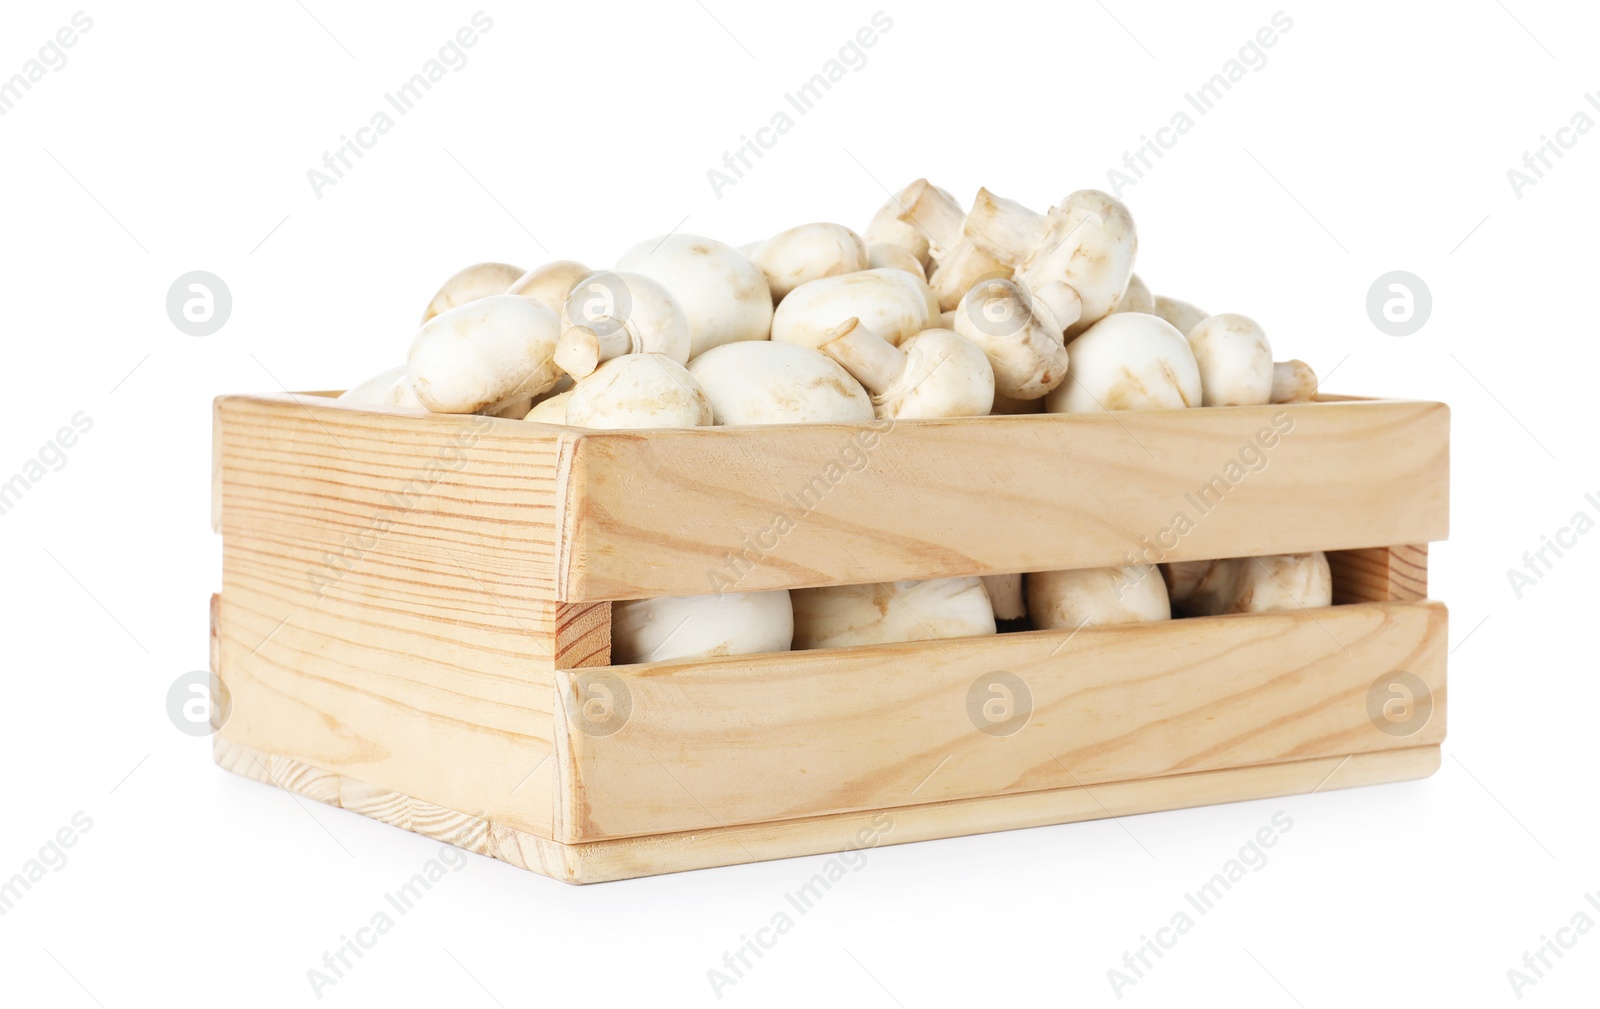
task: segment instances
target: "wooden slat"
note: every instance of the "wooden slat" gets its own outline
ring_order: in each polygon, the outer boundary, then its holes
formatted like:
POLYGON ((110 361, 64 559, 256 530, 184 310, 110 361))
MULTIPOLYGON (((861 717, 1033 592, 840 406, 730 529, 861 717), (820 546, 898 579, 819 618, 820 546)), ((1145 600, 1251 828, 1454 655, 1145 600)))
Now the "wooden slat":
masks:
POLYGON ((1427 576, 1428 544, 1419 544, 1328 552, 1328 558, 1333 578, 1333 600, 1335 604, 1394 601, 1399 602, 1419 601, 1428 597, 1427 576))
POLYGON ((1348 401, 1277 406, 901 422, 885 428, 818 425, 586 433, 561 446, 563 519, 558 593, 567 603, 737 590, 753 590, 1123 564, 1131 558, 1178 560, 1366 547, 1376 543, 1424 543, 1448 536, 1448 407, 1426 402, 1348 401))
MULTIPOLYGON (((556 500, 554 463, 561 434, 510 421, 352 408, 347 404, 286 396, 226 398, 219 402, 223 586, 218 617, 218 664, 234 705, 223 739, 532 832, 550 834, 553 814, 553 677, 560 614, 554 595, 556 500)), ((592 618, 575 640, 598 655, 592 618)))
POLYGON ((559 669, 605 666, 611 663, 611 603, 603 602, 590 604, 558 604, 555 618, 555 649, 554 666, 559 669))
MULTIPOLYGON (((1330 756, 1441 742, 1444 737, 1446 610, 1437 603, 1367 605, 881 646, 613 667, 612 695, 625 694, 632 709, 624 726, 608 735, 588 735, 564 719, 558 725, 559 796, 555 840, 570 842, 697 829, 1330 756), (1378 677, 1399 669, 1419 676, 1436 698, 1435 717, 1411 736, 1387 735, 1368 719, 1367 692, 1378 677), (998 670, 1018 676, 1032 693, 1032 718, 1015 734, 997 737, 976 730, 968 696, 979 677, 998 670)), ((570 710, 578 703, 578 672, 557 672, 558 698, 570 710)))
MULTIPOLYGON (((1439 746, 1432 745, 1232 769, 901 807, 892 810, 841 814, 699 831, 567 845, 463 813, 446 810, 339 775, 337 794, 323 801, 570 883, 590 883, 772 859, 883 846, 984 832, 1121 817, 1194 806, 1332 790, 1425 777, 1439 769, 1439 746)), ((230 744, 218 744, 219 765, 253 778, 252 769, 268 766, 272 756, 230 744)))

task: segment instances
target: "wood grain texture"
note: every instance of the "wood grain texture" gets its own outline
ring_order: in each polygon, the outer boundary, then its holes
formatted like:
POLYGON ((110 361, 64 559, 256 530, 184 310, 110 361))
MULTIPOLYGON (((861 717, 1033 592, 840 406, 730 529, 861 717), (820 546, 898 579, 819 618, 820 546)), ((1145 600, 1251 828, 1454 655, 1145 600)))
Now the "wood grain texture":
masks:
MULTIPOLYGON (((899 844, 970 834, 1128 816, 1195 806, 1331 790, 1427 777, 1439 768, 1439 746, 1416 747, 1081 787, 1072 787, 759 824, 567 845, 465 813, 447 810, 339 775, 337 792, 320 791, 324 801, 568 883, 591 883, 772 859, 899 844)), ((250 773, 273 762, 274 756, 218 740, 216 747, 218 765, 270 785, 274 782, 250 773)))
POLYGON ((1400 602, 1418 601, 1428 598, 1427 576, 1428 543, 1328 552, 1328 558, 1333 578, 1333 600, 1336 605, 1351 603, 1395 601, 1400 602))
POLYGON ((1346 401, 1259 407, 909 421, 887 426, 813 425, 585 433, 562 446, 564 501, 558 593, 567 602, 630 599, 736 589, 754 590, 1124 564, 1132 557, 1175 560, 1356 548, 1378 543, 1420 543, 1446 538, 1448 526, 1448 407, 1426 402, 1346 401))
POLYGON ((611 603, 604 602, 589 604, 559 604, 555 616, 555 667, 559 669, 606 666, 611 664, 611 603))
MULTIPOLYGON (((563 719, 558 736, 559 782, 555 840, 574 842, 801 817, 1438 743, 1443 739, 1447 611, 1438 603, 1366 605, 950 640, 613 667, 611 691, 632 704, 626 723, 608 735, 590 735, 563 719), (1415 734, 1401 739, 1374 728, 1367 711, 1367 691, 1378 676, 1396 670, 1414 672, 1440 701, 1432 719, 1415 734), (1021 679, 1031 697, 1031 717, 1019 731, 1001 737, 978 731, 971 706, 975 681, 998 669, 1021 679)), ((583 670, 557 673, 558 696, 565 708, 576 709, 583 670)), ((981 688, 979 704, 1000 695, 981 688)))
MULTIPOLYGON (((521 829, 549 834, 553 812, 552 706, 559 605, 554 600, 556 501, 553 463, 561 435, 510 421, 355 408, 315 397, 228 397, 219 402, 223 584, 219 617, 219 671, 232 696, 233 714, 222 731, 226 740, 340 773, 449 808, 467 808, 521 829)), ((579 620, 591 650, 598 631, 579 620)))

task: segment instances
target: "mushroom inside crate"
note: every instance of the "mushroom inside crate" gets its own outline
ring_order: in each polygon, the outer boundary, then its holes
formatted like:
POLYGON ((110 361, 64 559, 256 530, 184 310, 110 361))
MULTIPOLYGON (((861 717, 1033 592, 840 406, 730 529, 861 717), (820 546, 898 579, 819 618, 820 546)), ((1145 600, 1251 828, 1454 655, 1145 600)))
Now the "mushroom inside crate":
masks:
MULTIPOLYGON (((1317 375, 1303 360, 1276 361, 1264 327, 1238 312, 1214 314, 1150 288, 1134 270, 1139 242, 1132 215, 1120 199, 1096 190, 1076 190, 1042 212, 979 186, 969 205, 924 178, 896 192, 859 231, 834 222, 804 222, 739 248, 702 236, 675 234, 641 240, 598 271, 576 260, 555 260, 528 270, 498 262, 479 262, 448 277, 427 304, 405 361, 351 387, 341 398, 352 406, 465 414, 597 430, 784 424, 855 424, 1022 414, 1184 409, 1306 402, 1317 396, 1317 375)), ((1310 554, 1007 574, 746 593, 732 592, 619 602, 612 606, 614 661, 625 662, 996 633, 996 629, 1054 629, 1332 603, 1326 556, 1310 554)))

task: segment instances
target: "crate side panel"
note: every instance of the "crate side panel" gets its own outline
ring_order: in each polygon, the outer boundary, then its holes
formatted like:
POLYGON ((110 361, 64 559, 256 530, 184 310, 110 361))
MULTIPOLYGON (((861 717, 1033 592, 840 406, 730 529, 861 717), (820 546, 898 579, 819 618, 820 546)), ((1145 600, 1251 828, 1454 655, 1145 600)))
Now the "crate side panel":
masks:
POLYGON ((220 404, 223 586, 218 624, 219 667, 234 707, 221 735, 231 743, 269 752, 524 830, 549 834, 554 801, 552 681, 559 604, 554 602, 555 459, 559 435, 479 417, 435 417, 353 410, 293 397, 227 398, 220 404))
POLYGON ((602 736, 562 722, 563 808, 557 813, 557 840, 574 841, 705 828, 1332 756, 1438 743, 1444 736, 1446 611, 1438 604, 1373 604, 1112 627, 610 668, 600 673, 557 672, 559 702, 573 712, 596 691, 586 677, 611 676, 599 686, 628 707, 620 729, 607 722, 602 736), (1379 676, 1400 669, 1417 675, 1435 698, 1434 715, 1408 735, 1387 735, 1369 718, 1367 694, 1379 676))
POLYGON ((1284 406, 889 422, 870 427, 819 425, 586 434, 573 443, 561 569, 561 599, 573 602, 1100 566, 1139 560, 1179 560, 1367 547, 1375 543, 1423 543, 1446 538, 1448 522, 1448 407, 1433 402, 1355 401, 1284 406))

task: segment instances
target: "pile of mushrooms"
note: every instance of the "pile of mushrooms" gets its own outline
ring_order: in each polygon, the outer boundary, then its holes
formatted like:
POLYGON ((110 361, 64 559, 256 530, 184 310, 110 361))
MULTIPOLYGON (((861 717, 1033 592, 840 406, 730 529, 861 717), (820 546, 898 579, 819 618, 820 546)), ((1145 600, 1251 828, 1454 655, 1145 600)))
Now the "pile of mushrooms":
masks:
MULTIPOLYGON (((1138 237, 1128 208, 1107 193, 1080 189, 1043 213, 980 188, 967 209, 949 192, 920 178, 890 197, 860 232, 836 223, 806 223, 741 247, 686 233, 647 239, 622 252, 606 271, 561 259, 528 271, 503 263, 476 263, 449 277, 427 304, 404 365, 385 370, 341 394, 350 403, 597 429, 812 423, 1235 406, 1309 401, 1317 392, 1317 375, 1301 360, 1276 362, 1264 328, 1244 314, 1208 312, 1150 289, 1134 271, 1138 237)), ((989 634, 1023 627, 1068 628, 1331 604, 1331 583, 1323 554, 1178 563, 747 593, 733 592, 617 603, 613 608, 613 659, 620 663, 989 634)))

